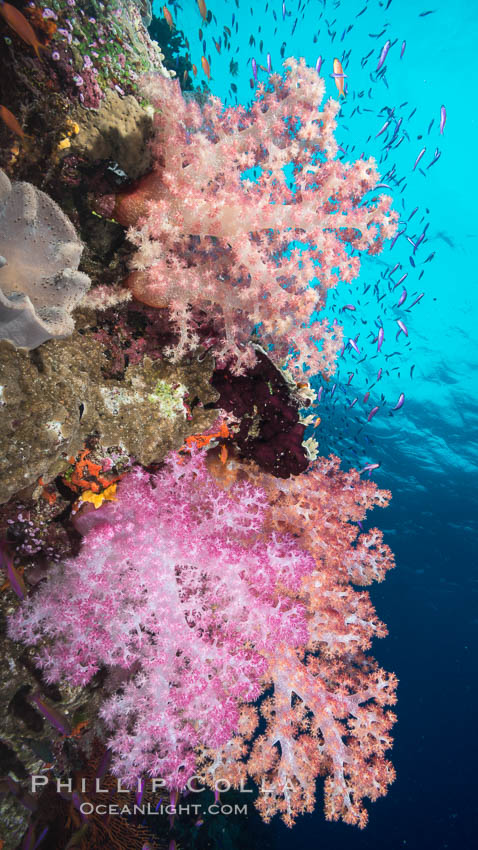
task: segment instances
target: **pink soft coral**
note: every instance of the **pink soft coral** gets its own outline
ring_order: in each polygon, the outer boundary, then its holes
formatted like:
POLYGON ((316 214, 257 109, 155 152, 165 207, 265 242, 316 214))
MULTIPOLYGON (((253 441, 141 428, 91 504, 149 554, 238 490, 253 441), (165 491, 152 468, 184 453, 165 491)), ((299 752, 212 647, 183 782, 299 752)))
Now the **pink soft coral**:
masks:
POLYGON ((110 744, 115 755, 114 772, 131 783, 144 772, 166 779, 170 788, 181 788, 195 771, 195 746, 219 747, 229 741, 237 727, 239 702, 254 700, 260 695, 268 657, 278 641, 296 648, 307 640, 306 608, 297 598, 302 578, 313 569, 313 559, 287 535, 270 534, 263 540, 256 536, 262 525, 265 503, 264 491, 244 482, 227 495, 208 474, 201 454, 187 462, 173 454, 162 474, 154 478, 138 468, 121 483, 117 500, 77 519, 85 536, 80 556, 51 569, 48 580, 10 623, 10 636, 33 644, 46 637, 52 644, 39 650, 39 662, 49 681, 67 680, 74 685, 85 685, 102 666, 125 668, 129 675, 122 688, 103 705, 102 717, 114 731, 110 744))
POLYGON ((359 536, 356 521, 364 519, 368 508, 386 504, 390 494, 360 480, 357 471, 341 472, 337 458, 321 459, 306 474, 284 481, 230 461, 226 464, 196 452, 189 459, 173 454, 158 476, 136 469, 118 485, 118 500, 78 518, 79 530, 85 535, 80 556, 51 569, 48 580, 10 620, 10 636, 32 644, 47 637, 50 645, 39 650, 39 660, 49 680, 86 684, 102 664, 127 671, 123 685, 104 705, 101 714, 111 729, 115 773, 130 782, 146 772, 165 779, 170 788, 181 788, 199 768, 211 785, 220 778, 236 784, 250 775, 270 790, 259 796, 259 808, 266 820, 278 811, 289 825, 297 814, 313 808, 316 776, 326 772, 326 817, 365 825, 364 797, 376 799, 393 779, 393 768, 383 755, 391 743, 389 732, 395 716, 384 707, 394 702, 395 678, 381 670, 366 653, 374 637, 386 634, 365 590, 355 591, 350 582, 364 585, 381 579, 394 562, 377 529, 359 536), (263 734, 257 735, 258 714, 249 703, 259 698, 266 687, 268 692, 260 707, 266 723, 263 734))
POLYGON ((324 307, 327 290, 341 280, 350 281, 359 273, 360 261, 351 249, 379 253, 384 240, 394 234, 397 215, 390 211, 391 198, 383 195, 364 203, 365 196, 376 184, 378 176, 373 159, 344 163, 334 159, 338 149, 333 134, 339 105, 330 99, 319 112, 325 86, 314 70, 292 58, 286 61, 286 75, 271 74, 268 86, 258 85, 256 101, 248 111, 240 107, 223 108, 218 98, 211 98, 203 108, 181 96, 179 85, 154 74, 145 80, 145 94, 157 108, 152 148, 156 169, 119 200, 114 215, 130 228, 129 237, 138 247, 129 284, 136 298, 154 307, 169 306, 180 337, 173 354, 177 358, 199 343, 198 331, 205 316, 216 325, 215 352, 220 364, 230 363, 237 372, 253 364, 256 355, 249 343, 254 329, 279 363, 285 361, 301 375, 304 366, 330 374, 341 342, 340 330, 310 316, 324 307), (248 169, 257 169, 257 179, 245 179, 248 169), (289 173, 293 174, 294 190, 288 188, 289 173))

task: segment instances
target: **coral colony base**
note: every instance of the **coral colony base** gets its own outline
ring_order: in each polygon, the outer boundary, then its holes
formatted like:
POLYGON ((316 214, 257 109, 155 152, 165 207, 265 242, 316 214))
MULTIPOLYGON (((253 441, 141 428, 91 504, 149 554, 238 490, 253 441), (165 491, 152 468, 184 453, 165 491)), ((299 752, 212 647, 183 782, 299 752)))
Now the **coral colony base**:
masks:
MULTIPOLYGON (((179 804, 185 792, 259 789, 253 801, 265 823, 278 813, 287 825, 314 809, 317 777, 324 777, 325 818, 365 827, 368 817, 364 802, 384 795, 395 774, 388 758, 397 680, 369 655, 373 639, 387 634, 364 587, 383 580, 394 559, 379 530, 361 527, 369 509, 386 506, 392 494, 340 467, 339 457, 320 458, 316 440, 302 442, 307 416, 317 419, 310 379, 318 373, 330 378, 342 343, 341 327, 322 318, 328 290, 359 275, 359 251, 375 256, 396 230, 397 216, 387 195, 369 196, 379 180, 374 160, 339 161, 334 133, 339 104, 323 100, 325 87, 317 72, 293 58, 259 85, 251 108, 227 107, 197 91, 185 98, 148 39, 134 4, 124 3, 136 58, 145 74, 126 94, 111 70, 95 76, 87 62, 81 79, 83 122, 75 99, 78 145, 63 170, 56 152, 49 166, 59 174, 54 198, 17 176, 39 172, 18 148, 1 171, 0 353, 5 377, 1 390, 1 431, 7 441, 1 468, 0 554, 5 583, 1 603, 9 634, 1 653, 10 677, 0 687, 6 718, 0 753, 5 769, 0 802, 9 833, 2 838, 6 850, 23 847, 176 847, 173 820, 155 835, 142 823, 91 814, 106 782, 114 807, 123 789, 136 789, 136 801, 157 807, 156 791, 179 804), (116 134, 108 123, 118 97, 132 98, 138 96, 116 134), (145 148, 154 113, 150 153, 139 161, 131 151, 145 148), (130 132, 142 142, 127 146, 122 135, 130 132), (113 158, 113 145, 127 172, 113 158)), ((52 89, 59 75, 75 71, 70 34, 91 25, 72 12, 64 43, 56 40, 52 89)), ((36 38, 5 2, 0 8, 9 27, 38 54, 25 67, 42 62, 36 38)), ((62 22, 63 5, 55 2, 47 20, 62 22)), ((38 91, 46 92, 45 66, 38 65, 38 91)), ((107 15, 97 24, 103 45, 108 32, 107 15)), ((116 38, 118 17, 107 4, 116 38)), ((61 103, 66 115, 77 91, 61 103)), ((1 113, 11 129, 17 120, 1 113)))

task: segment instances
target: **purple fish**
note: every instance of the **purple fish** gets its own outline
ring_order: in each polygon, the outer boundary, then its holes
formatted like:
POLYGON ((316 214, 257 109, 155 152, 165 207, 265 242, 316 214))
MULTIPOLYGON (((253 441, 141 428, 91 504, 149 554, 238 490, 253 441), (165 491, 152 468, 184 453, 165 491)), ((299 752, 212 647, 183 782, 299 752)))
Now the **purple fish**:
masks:
POLYGON ((397 305, 397 307, 399 307, 403 304, 407 297, 407 292, 405 288, 404 288, 401 295, 397 305))
POLYGON ((391 41, 387 39, 387 41, 383 47, 380 55, 378 64, 376 70, 377 73, 380 70, 384 63, 391 45, 391 41))
POLYGON ((257 64, 255 59, 253 57, 251 62, 252 66, 252 70, 254 78, 254 79, 257 83, 257 64))
POLYGON ((408 330, 406 326, 401 319, 397 320, 397 323, 401 331, 408 337, 408 330))
POLYGON ((404 228, 404 229, 398 232, 392 240, 390 248, 393 248, 398 238, 404 233, 406 228, 404 228))
POLYGON ((408 309, 409 309, 419 302, 424 296, 425 293, 421 293, 413 302, 408 309))
POLYGON ((382 344, 384 340, 384 332, 383 327, 380 327, 378 332, 377 341, 377 352, 379 352, 381 348, 382 344))
POLYGON ((316 63, 316 70, 319 74, 323 63, 323 58, 320 56, 319 56, 316 63))
POLYGON ((376 406, 374 407, 373 407, 368 415, 367 420, 367 421, 371 421, 371 420, 375 415, 378 412, 379 408, 380 407, 376 406))
POLYGON ((402 58, 404 54, 406 47, 406 43, 405 39, 402 43, 400 55, 400 58, 402 58))
POLYGON ((364 395, 363 402, 364 403, 366 403, 368 400, 370 396, 370 392, 368 392, 364 395))
POLYGON ((271 73, 272 68, 271 63, 271 57, 270 53, 267 53, 267 69, 268 73, 271 73))
POLYGON ((390 122, 388 119, 383 125, 379 132, 376 134, 375 138, 377 138, 386 130, 390 123, 390 122))
POLYGON ((358 400, 358 397, 355 397, 351 403, 349 404, 349 408, 350 408, 354 407, 358 400))
POLYGON ((398 410, 403 406, 405 398, 404 393, 402 392, 399 397, 397 402, 395 406, 392 410, 398 410))
POLYGON ((71 735, 71 727, 65 717, 56 709, 46 704, 39 694, 35 693, 29 699, 33 702, 50 724, 64 735, 71 735))
POLYGON ((400 264, 398 261, 393 268, 389 273, 389 277, 390 276, 399 268, 400 264))
POLYGON ((404 273, 397 283, 394 285, 393 289, 394 289, 402 283, 407 278, 408 274, 409 273, 404 273))
POLYGON ((349 339, 348 342, 352 348, 356 351, 357 354, 360 354, 360 351, 354 339, 349 339))
POLYGON ((364 531, 363 525, 361 521, 357 521, 357 523, 362 532, 364 531))
POLYGON ((317 396, 317 401, 320 402, 323 391, 323 386, 321 386, 318 391, 317 396))
POLYGON ((343 306, 342 311, 347 310, 354 311, 356 310, 355 306, 350 304, 347 304, 343 306))
POLYGON ((424 147, 420 152, 418 155, 412 170, 416 170, 415 169, 421 159, 424 155, 426 151, 426 147, 424 147))
POLYGON ((375 380, 379 381, 381 379, 383 371, 381 367, 378 371, 377 375, 377 379, 375 380))
POLYGON ((17 596, 22 600, 26 597, 26 588, 22 577, 18 570, 14 566, 12 557, 10 556, 4 543, 0 542, 0 565, 6 572, 8 580, 12 589, 17 596))
POLYGON ((434 158, 429 164, 427 167, 428 170, 431 166, 437 162, 441 155, 441 152, 436 149, 435 151, 434 158))
POLYGON ((337 386, 337 384, 335 383, 332 388, 331 392, 331 396, 332 398, 334 394, 337 386))
POLYGON ((443 134, 443 132, 446 122, 446 110, 445 106, 441 105, 440 116, 440 134, 443 134))
POLYGON ((282 14, 283 20, 285 19, 286 11, 285 2, 283 2, 282 5, 282 14))
POLYGON ((349 373, 349 378, 347 384, 347 386, 349 386, 354 376, 354 375, 353 371, 352 373, 349 373))

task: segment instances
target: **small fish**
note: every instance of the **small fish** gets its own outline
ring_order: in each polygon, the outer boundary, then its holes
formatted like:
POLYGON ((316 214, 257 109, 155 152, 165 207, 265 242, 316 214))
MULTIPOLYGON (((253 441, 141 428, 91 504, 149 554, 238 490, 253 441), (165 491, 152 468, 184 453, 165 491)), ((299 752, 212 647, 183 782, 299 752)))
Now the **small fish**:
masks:
POLYGON ((283 20, 285 19, 286 11, 285 1, 284 3, 283 1, 282 6, 282 16, 283 20))
POLYGON ((4 543, 0 543, 0 565, 5 571, 10 585, 15 594, 22 600, 25 598, 27 592, 24 581, 20 573, 14 566, 12 557, 10 555, 4 543))
POLYGON ((381 463, 368 463, 359 471, 359 475, 366 471, 370 472, 369 473, 369 474, 375 469, 381 468, 380 467, 381 463))
POLYGON ((318 391, 317 396, 317 401, 320 402, 322 396, 323 390, 324 389, 323 386, 321 386, 318 391))
POLYGON ((13 114, 9 109, 2 105, 0 105, 0 116, 8 128, 22 138, 24 138, 25 134, 19 123, 13 114))
POLYGON ((400 319, 396 321, 401 331, 408 337, 408 330, 405 324, 400 319))
POLYGON ((267 53, 267 69, 268 73, 271 73, 272 68, 271 61, 271 57, 270 53, 267 53))
POLYGON ((407 297, 407 292, 405 288, 404 288, 397 304, 397 307, 399 307, 403 304, 407 297))
POLYGON ((400 55, 400 60, 403 56, 406 48, 406 42, 405 39, 402 43, 400 55))
POLYGON ((367 420, 369 423, 371 420, 375 415, 378 412, 379 408, 380 407, 376 406, 372 408, 368 415, 367 420))
POLYGON ((222 464, 225 464, 227 460, 228 456, 228 452, 227 448, 224 444, 221 448, 220 453, 220 460, 222 464))
POLYGON ((349 378, 347 384, 347 386, 349 386, 354 376, 354 375, 353 371, 352 373, 349 373, 349 378))
POLYGON ((382 367, 378 370, 377 377, 377 382, 381 379, 383 370, 382 367))
POLYGON ((363 399, 363 403, 366 403, 368 400, 370 396, 370 392, 369 391, 364 395, 363 399))
POLYGON ((393 289, 394 289, 402 283, 404 282, 408 275, 408 273, 404 273, 394 286, 393 289))
POLYGON ((194 64, 192 64, 192 70, 195 77, 197 76, 197 66, 194 64))
POLYGON ((409 309, 419 302, 424 296, 425 293, 421 293, 413 302, 409 307, 408 309, 409 309))
POLYGON ((344 88, 344 79, 347 75, 344 74, 342 66, 340 61, 336 58, 334 58, 333 65, 333 74, 330 76, 334 77, 337 88, 339 92, 339 96, 341 95, 345 97, 344 88))
POLYGON ((163 8, 163 15, 170 28, 171 31, 173 31, 175 27, 173 19, 171 13, 166 5, 164 5, 163 8))
POLYGON ((392 409, 393 411, 398 410, 403 406, 405 398, 403 391, 399 396, 398 400, 396 404, 392 409))
POLYGON ((255 59, 253 57, 251 62, 252 68, 254 79, 257 83, 257 64, 255 59))
POLYGON ((424 147, 420 152, 417 157, 412 170, 415 170, 416 167, 424 155, 426 151, 426 147, 424 147))
POLYGON ((204 0, 197 0, 197 4, 202 18, 205 21, 207 21, 207 11, 206 6, 204 0))
POLYGON ((355 340, 349 338, 348 342, 352 348, 356 351, 357 355, 361 353, 355 341, 355 340))
POLYGON ((201 63, 203 70, 206 75, 208 79, 209 82, 210 78, 210 68, 209 63, 204 54, 201 58, 201 63))
POLYGON ((358 397, 355 397, 351 403, 347 406, 350 408, 354 407, 358 400, 358 397))
POLYGON ((323 59, 322 56, 319 56, 316 63, 316 70, 319 75, 323 63, 323 59))
POLYGON ((428 169, 437 162, 441 155, 441 152, 436 149, 435 151, 434 158, 429 164, 427 167, 427 169, 428 169))
POLYGON ((39 41, 34 30, 22 13, 17 8, 3 1, 0 5, 0 13, 6 22, 17 34, 25 43, 33 47, 39 60, 41 60, 40 49, 45 50, 45 47, 39 41))
POLYGON ((382 326, 379 329, 377 339, 377 351, 379 352, 383 343, 384 339, 384 330, 382 326))
POLYGON ((346 310, 355 311, 356 309, 354 305, 348 304, 343 307, 342 306, 342 311, 346 310))
POLYGON ((377 64, 376 73, 380 70, 384 63, 386 59, 389 50, 391 46, 391 41, 389 40, 388 39, 382 49, 379 59, 378 66, 377 64))
POLYGON ((36 706, 51 725, 63 734, 67 736, 71 734, 71 727, 65 717, 57 709, 46 704, 42 697, 37 692, 30 697, 30 699, 36 706))
POLYGON ((443 131, 446 123, 446 109, 444 105, 442 105, 440 111, 440 124, 439 131, 440 129, 440 134, 443 135, 443 131))

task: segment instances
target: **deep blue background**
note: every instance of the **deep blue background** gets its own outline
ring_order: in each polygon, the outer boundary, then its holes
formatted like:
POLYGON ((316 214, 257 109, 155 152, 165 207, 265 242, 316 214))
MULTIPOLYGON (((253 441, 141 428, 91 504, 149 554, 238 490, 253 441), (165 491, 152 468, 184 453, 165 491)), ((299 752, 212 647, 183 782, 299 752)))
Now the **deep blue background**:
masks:
POLYGON ((404 222, 417 205, 419 209, 394 247, 364 262, 359 280, 332 293, 325 314, 345 324, 348 336, 361 332, 359 343, 368 359, 361 364, 351 350, 340 360, 335 395, 326 387, 320 409, 321 423, 315 433, 322 455, 334 450, 347 464, 382 463, 373 480, 394 492, 391 507, 372 516, 396 554, 397 569, 371 593, 379 615, 389 625, 390 635, 373 649, 382 666, 396 672, 400 680, 397 728, 392 756, 398 776, 387 797, 370 806, 370 822, 365 831, 324 821, 319 788, 317 812, 300 820, 292 832, 276 821, 270 826, 277 848, 336 850, 399 850, 470 850, 478 844, 476 745, 478 586, 477 555, 478 357, 475 256, 478 236, 476 156, 478 152, 476 46, 478 35, 478 3, 467 1, 402 0, 286 1, 286 20, 282 20, 282 0, 245 0, 208 0, 216 20, 204 27, 195 0, 167 4, 190 41, 192 58, 202 76, 198 29, 202 26, 210 58, 213 93, 233 104, 230 82, 237 84, 239 103, 250 101, 251 58, 265 65, 270 51, 274 70, 281 70, 280 47, 285 42, 285 55, 304 56, 312 66, 321 54, 328 97, 338 94, 331 74, 333 58, 351 50, 344 67, 349 91, 338 119, 337 141, 346 149, 345 159, 374 155, 404 222), (384 81, 374 73, 386 38, 399 40, 389 50, 384 81), (386 338, 379 358, 369 332, 378 318, 383 323, 386 338), (211 40, 223 37, 224 24, 232 28, 231 49, 218 54, 211 40), (405 132, 403 142, 384 159, 383 145, 402 117, 395 144, 405 132), (389 291, 405 271, 408 297, 401 311, 395 307, 402 287, 389 291), (385 374, 365 405, 360 401, 381 366, 385 374), (415 240, 428 222, 426 237, 414 256, 406 236, 415 240), (410 337, 395 339, 397 317, 406 323, 410 337), (394 107, 390 134, 374 138, 394 107), (447 122, 443 136, 438 131, 441 104, 447 107, 447 122), (390 416, 400 392, 405 392, 405 407, 390 416), (355 316, 339 312, 346 302, 358 305, 355 316), (232 58, 239 63, 239 76, 232 78, 228 68, 232 58), (416 292, 426 295, 416 307, 406 311, 416 292), (367 424, 367 413, 376 402, 380 412, 367 424), (427 149, 419 167, 411 169, 422 146, 427 149), (428 169, 436 148, 442 153, 437 163, 428 169), (402 268, 390 279, 390 271, 397 261, 402 268), (367 319, 367 328, 359 327, 357 316, 367 319), (347 406, 356 395, 359 399, 352 412, 347 406), (344 386, 351 371, 355 374, 350 388, 344 386), (399 52, 404 39, 407 43, 402 60, 399 52), (366 298, 362 292, 367 283, 372 283, 366 298), (363 68, 360 61, 373 49, 363 68))

